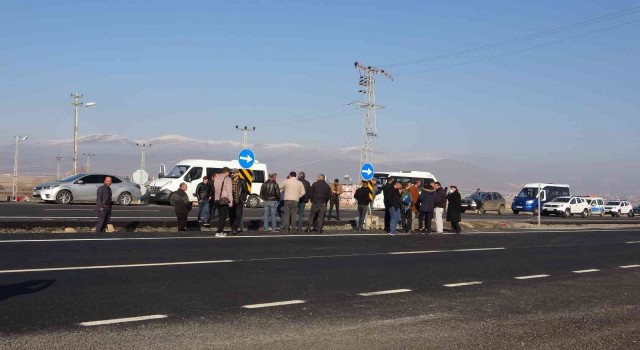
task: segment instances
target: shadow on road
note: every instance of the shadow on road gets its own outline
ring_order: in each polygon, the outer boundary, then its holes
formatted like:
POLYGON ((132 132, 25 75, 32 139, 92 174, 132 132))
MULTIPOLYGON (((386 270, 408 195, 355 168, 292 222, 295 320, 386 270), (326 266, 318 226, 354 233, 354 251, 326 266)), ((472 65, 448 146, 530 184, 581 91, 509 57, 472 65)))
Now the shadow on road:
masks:
POLYGON ((0 285, 0 302, 14 296, 27 294, 31 294, 39 292, 49 287, 55 283, 55 280, 31 280, 23 282, 14 284, 0 285))

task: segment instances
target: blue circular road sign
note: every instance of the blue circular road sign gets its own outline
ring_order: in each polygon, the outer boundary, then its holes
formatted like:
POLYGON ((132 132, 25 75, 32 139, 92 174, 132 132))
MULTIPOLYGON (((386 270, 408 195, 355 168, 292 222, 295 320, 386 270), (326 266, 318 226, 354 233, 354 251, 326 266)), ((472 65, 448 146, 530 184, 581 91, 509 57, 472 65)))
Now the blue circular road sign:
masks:
POLYGON ((361 170, 361 175, 363 179, 368 181, 374 178, 374 169, 373 165, 369 163, 366 163, 362 165, 361 170))
POLYGON ((241 150, 238 156, 238 161, 241 167, 245 169, 252 167, 255 161, 255 155, 253 151, 249 149, 244 149, 242 150, 241 150))

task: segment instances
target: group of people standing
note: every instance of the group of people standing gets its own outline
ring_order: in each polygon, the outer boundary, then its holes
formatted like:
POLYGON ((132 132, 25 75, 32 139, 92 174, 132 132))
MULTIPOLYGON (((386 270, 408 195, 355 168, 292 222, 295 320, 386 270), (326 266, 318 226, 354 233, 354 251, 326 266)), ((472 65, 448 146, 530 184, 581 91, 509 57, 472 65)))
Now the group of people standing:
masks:
POLYGON ((430 182, 423 185, 421 180, 403 184, 391 178, 382 188, 385 208, 385 221, 384 228, 387 233, 394 235, 398 233, 399 224, 405 233, 414 233, 429 234, 433 233, 431 221, 435 221, 436 233, 442 234, 444 230, 444 214, 446 209, 446 220, 451 223, 451 231, 458 235, 461 231, 461 196, 456 186, 451 186, 444 190, 440 182, 430 182))

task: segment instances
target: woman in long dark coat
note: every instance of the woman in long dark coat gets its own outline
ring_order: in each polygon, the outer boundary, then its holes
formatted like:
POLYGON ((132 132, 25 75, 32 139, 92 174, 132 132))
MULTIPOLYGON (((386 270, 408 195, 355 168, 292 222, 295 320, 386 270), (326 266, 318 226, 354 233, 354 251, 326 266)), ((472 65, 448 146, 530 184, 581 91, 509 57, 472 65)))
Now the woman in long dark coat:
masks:
POLYGON ((447 197, 448 203, 447 217, 447 221, 451 222, 452 231, 456 234, 460 234, 461 230, 460 221, 461 223, 461 211, 462 207, 461 200, 461 196, 458 191, 457 186, 450 186, 450 193, 447 197))

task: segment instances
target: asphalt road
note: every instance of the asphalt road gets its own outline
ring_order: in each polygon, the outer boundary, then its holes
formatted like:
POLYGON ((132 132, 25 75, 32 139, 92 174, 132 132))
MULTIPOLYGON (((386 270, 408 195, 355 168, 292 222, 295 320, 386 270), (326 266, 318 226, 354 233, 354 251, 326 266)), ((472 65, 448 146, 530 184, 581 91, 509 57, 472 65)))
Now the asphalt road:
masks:
POLYGON ((640 349, 640 231, 584 231, 575 232, 445 235, 430 237, 371 235, 236 237, 224 239, 198 235, 82 235, 2 235, 0 250, 0 349, 102 348, 109 349, 136 348, 171 349, 181 348, 340 349, 453 348, 465 349, 564 348, 599 349, 640 349))
MULTIPOLYGON (((85 221, 96 217, 95 206, 88 204, 80 204, 64 205, 41 203, 0 203, 0 223, 5 222, 69 221, 85 221)), ((164 205, 135 205, 126 207, 114 206, 112 220, 118 222, 136 220, 142 221, 165 220, 175 221, 175 215, 172 207, 164 205)), ((582 218, 578 216, 570 218, 554 217, 543 217, 541 222, 548 223, 640 223, 640 217, 627 218, 629 217, 612 218, 611 216, 582 218)), ((463 216, 463 221, 471 222, 478 221, 514 221, 529 222, 538 218, 528 214, 522 214, 518 215, 510 214, 501 215, 490 213, 479 215, 466 212, 463 216)), ((263 209, 247 209, 245 211, 245 219, 262 219, 263 209)), ((341 211, 341 220, 353 220, 357 215, 356 209, 344 208, 341 211)), ((196 206, 189 216, 194 220, 197 216, 197 208, 196 206)), ((373 211, 374 215, 382 217, 385 213, 381 211, 373 211)))

